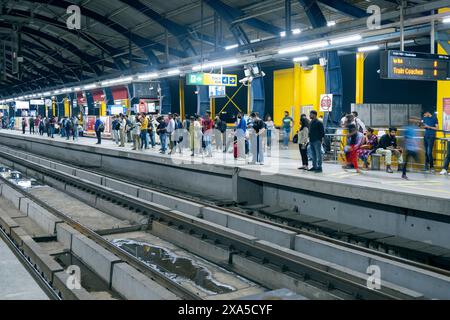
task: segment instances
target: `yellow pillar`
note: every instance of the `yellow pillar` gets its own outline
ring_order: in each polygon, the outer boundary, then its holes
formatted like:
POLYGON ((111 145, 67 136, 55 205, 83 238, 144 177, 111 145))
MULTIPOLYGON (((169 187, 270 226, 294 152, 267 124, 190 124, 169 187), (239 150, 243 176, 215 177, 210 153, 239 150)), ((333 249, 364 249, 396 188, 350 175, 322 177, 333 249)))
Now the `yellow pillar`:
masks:
POLYGON ((210 98, 210 109, 211 115, 214 119, 215 118, 215 114, 216 116, 215 111, 216 113, 215 108, 215 98, 210 98))
POLYGON ((106 102, 104 101, 101 102, 100 112, 100 116, 102 117, 106 116, 106 102))
POLYGON ((186 116, 185 111, 185 95, 184 80, 181 78, 179 81, 179 96, 180 114, 180 118, 184 121, 186 116))
MULTIPOLYGON (((439 129, 443 130, 444 111, 443 109, 444 103, 444 99, 450 99, 450 81, 438 81, 437 86, 437 115, 439 123, 439 129)), ((436 148, 436 159, 438 164, 443 164, 443 160, 445 159, 444 149, 444 145, 440 143, 437 143, 436 148)), ((444 55, 450 54, 450 52, 446 52, 444 48, 438 43, 437 45, 438 49, 438 54, 446 54, 444 55)), ((439 9, 438 13, 450 12, 450 8, 442 8, 444 9, 439 9)), ((444 134, 440 132, 437 135, 438 137, 443 138, 444 134)))
POLYGON ((66 98, 64 100, 64 116, 70 117, 71 116, 70 111, 70 107, 69 100, 70 99, 66 98))
POLYGON ((55 118, 56 114, 56 108, 57 104, 55 100, 52 100, 52 114, 55 118))
POLYGON ((362 52, 358 52, 356 55, 356 94, 355 103, 358 104, 363 104, 364 102, 364 70, 365 54, 362 52))

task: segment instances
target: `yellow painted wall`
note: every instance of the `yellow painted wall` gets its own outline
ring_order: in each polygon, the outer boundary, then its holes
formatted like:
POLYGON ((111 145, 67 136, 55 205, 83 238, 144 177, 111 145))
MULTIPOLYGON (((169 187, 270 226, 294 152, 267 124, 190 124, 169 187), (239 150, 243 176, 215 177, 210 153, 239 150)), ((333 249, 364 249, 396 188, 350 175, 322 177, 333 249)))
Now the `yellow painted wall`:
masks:
POLYGON ((294 105, 294 68, 290 69, 286 69, 274 71, 274 109, 273 118, 276 126, 281 126, 285 111, 291 112, 291 110, 294 105))
POLYGON ((274 72, 274 112, 273 116, 275 125, 280 126, 285 113, 283 112, 287 111, 294 116, 295 123, 294 134, 299 128, 300 115, 306 111, 301 108, 312 104, 314 110, 316 110, 323 116, 319 111, 320 107, 320 96, 325 93, 325 76, 323 68, 319 65, 314 65, 311 70, 306 70, 297 64, 293 68, 289 69, 278 70, 274 72))
MULTIPOLYGON (((443 128, 443 98, 450 98, 450 81, 438 81, 437 86, 437 105, 436 103, 437 108, 439 124, 441 131, 443 128)), ((436 146, 437 148, 436 156, 439 163, 443 160, 444 156, 442 152, 444 151, 441 148, 441 144, 438 143, 436 146)), ((450 54, 450 52, 446 52, 442 46, 438 42, 438 54, 450 54)), ((439 13, 450 12, 450 8, 439 9, 439 13)), ((443 133, 438 133, 438 137, 443 137, 443 133)))

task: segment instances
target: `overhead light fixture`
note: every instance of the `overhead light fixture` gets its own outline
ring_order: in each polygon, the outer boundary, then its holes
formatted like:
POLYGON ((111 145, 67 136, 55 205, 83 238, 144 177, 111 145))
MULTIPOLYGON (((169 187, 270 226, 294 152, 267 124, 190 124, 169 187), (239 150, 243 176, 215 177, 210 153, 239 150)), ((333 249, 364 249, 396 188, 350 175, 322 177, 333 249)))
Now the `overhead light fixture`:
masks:
POLYGON ((61 90, 61 92, 66 93, 70 92, 73 90, 70 88, 65 88, 61 90))
POLYGON ((133 80, 133 77, 126 77, 122 78, 119 78, 102 82, 101 85, 103 86, 107 86, 115 84, 130 82, 133 80))
POLYGON ((51 92, 46 92, 42 95, 46 96, 50 96, 51 94, 51 92))
POLYGON ((292 34, 297 35, 301 33, 301 29, 297 28, 292 30, 292 34))
POLYGON ((146 73, 148 74, 143 74, 138 76, 138 79, 141 80, 145 80, 153 78, 156 78, 160 75, 157 73, 146 73))
POLYGON ((84 86, 84 90, 88 90, 93 89, 97 87, 97 84, 92 84, 84 86))
POLYGON ((58 94, 62 91, 60 90, 56 90, 52 93, 57 94, 58 94))
POLYGON ((280 36, 282 37, 286 37, 286 31, 282 31, 281 33, 280 31, 280 36))
POLYGON ((305 57, 297 57, 292 60, 295 62, 304 62, 309 60, 309 57, 303 56, 305 57))
POLYGON ((450 16, 446 17, 444 17, 442 21, 442 22, 446 24, 450 23, 450 16))
POLYGON ((354 34, 356 35, 352 35, 339 38, 333 39, 329 41, 331 45, 334 45, 346 43, 360 41, 362 38, 363 37, 359 34, 354 34))
POLYGON ((225 50, 230 50, 238 48, 239 46, 238 44, 235 44, 227 46, 226 45, 225 50))
POLYGON ((328 23, 327 21, 327 26, 330 27, 335 26, 336 25, 336 21, 329 21, 328 23))
POLYGON ((205 69, 217 67, 222 67, 231 65, 239 63, 239 60, 235 59, 230 59, 228 60, 218 61, 202 64, 204 65, 198 65, 193 67, 192 70, 195 71, 199 71, 203 69, 205 69))
POLYGON ((169 75, 177 75, 181 73, 182 72, 178 69, 173 69, 175 70, 170 70, 166 73, 169 75))
POLYGON ((299 46, 295 47, 288 48, 279 50, 278 54, 287 54, 292 53, 309 50, 323 48, 328 46, 329 45, 328 41, 317 41, 319 42, 315 42, 299 46))
POLYGON ((81 88, 79 87, 77 87, 73 89, 76 93, 77 92, 81 91, 81 88))
POLYGON ((358 48, 358 52, 364 52, 375 51, 380 49, 380 46, 376 45, 374 45, 370 46, 362 47, 358 48))

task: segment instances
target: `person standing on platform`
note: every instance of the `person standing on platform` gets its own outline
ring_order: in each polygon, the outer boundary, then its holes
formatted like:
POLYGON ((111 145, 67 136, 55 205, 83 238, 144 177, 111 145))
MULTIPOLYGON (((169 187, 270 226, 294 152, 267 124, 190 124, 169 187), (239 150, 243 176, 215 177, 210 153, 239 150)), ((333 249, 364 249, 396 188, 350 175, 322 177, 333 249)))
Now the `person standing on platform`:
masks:
POLYGON ((282 121, 283 135, 283 145, 285 149, 288 149, 289 145, 289 142, 292 128, 294 125, 294 121, 292 117, 290 117, 290 115, 288 111, 285 111, 285 115, 282 121))
POLYGON ((112 122, 111 127, 112 125, 112 135, 113 141, 117 144, 115 145, 119 145, 119 131, 120 125, 117 116, 114 116, 112 122))
POLYGON ((216 134, 217 134, 219 139, 216 138, 216 144, 218 144, 219 149, 222 148, 223 153, 226 153, 227 139, 227 123, 218 115, 216 118, 215 126, 216 130, 216 134))
POLYGON ((45 129, 45 125, 46 127, 45 123, 47 120, 45 117, 44 119, 40 119, 39 125, 38 129, 39 127, 39 135, 42 136, 44 135, 45 129))
POLYGON ((398 146, 397 141, 396 135, 398 130, 395 128, 390 128, 389 133, 382 136, 379 142, 378 148, 376 152, 378 154, 385 156, 386 168, 386 172, 393 173, 391 166, 392 162, 392 155, 396 155, 398 160, 398 172, 402 171, 403 157, 403 150, 398 146))
POLYGON ((430 113, 432 112, 426 111, 422 120, 422 126, 425 130, 424 140, 425 154, 425 158, 426 158, 425 162, 424 171, 430 170, 431 173, 434 173, 434 165, 433 152, 434 146, 436 139, 436 133, 439 129, 439 124, 438 120, 436 116, 430 113))
POLYGON ((185 128, 188 130, 189 134, 189 142, 191 153, 191 157, 194 157, 195 155, 195 140, 196 142, 195 135, 195 117, 191 116, 189 119, 189 125, 185 125, 185 128))
POLYGON ((72 119, 73 136, 73 141, 78 141, 79 131, 78 133, 79 122, 78 118, 75 116, 73 116, 72 119))
POLYGON ((308 170, 309 168, 308 158, 307 151, 309 143, 309 130, 310 124, 306 116, 302 116, 300 121, 301 125, 301 127, 298 135, 298 139, 299 149, 302 161, 302 167, 298 168, 300 170, 308 170))
POLYGON ((402 172, 402 178, 406 180, 410 180, 407 176, 407 171, 408 161, 411 159, 418 164, 419 160, 419 153, 420 149, 418 141, 417 130, 420 125, 420 120, 412 118, 409 121, 409 125, 405 128, 404 137, 404 159, 405 161, 403 165, 402 172))
POLYGON ((211 112, 206 112, 202 124, 203 128, 203 132, 205 147, 205 153, 207 157, 212 157, 212 137, 214 125, 213 119, 212 121, 211 116, 211 112))
POLYGON ((23 118, 22 121, 22 131, 24 135, 26 132, 27 122, 26 118, 23 118))
POLYGON ((119 147, 125 147, 126 135, 127 134, 126 131, 127 123, 124 115, 120 113, 119 120, 120 125, 119 130, 120 143, 119 147))
POLYGON ((445 159, 443 168, 441 172, 440 171, 440 175, 447 175, 450 163, 450 138, 447 142, 447 154, 445 159))
POLYGON ((169 155, 171 155, 174 151, 174 139, 173 135, 175 131, 176 127, 175 126, 175 122, 173 114, 169 114, 168 119, 166 131, 169 142, 169 155))
POLYGON ((184 138, 183 133, 183 124, 178 114, 174 114, 175 127, 175 131, 173 135, 175 152, 176 152, 177 149, 181 155, 182 154, 184 138))
POLYGON ((247 128, 247 123, 242 113, 239 113, 238 115, 236 131, 237 145, 237 159, 244 159, 245 161, 245 154, 246 156, 245 149, 245 143, 247 128))
POLYGON ((167 150, 167 124, 164 118, 164 117, 161 116, 158 120, 159 126, 158 124, 157 130, 157 134, 159 135, 161 143, 161 147, 160 152, 161 154, 165 154, 167 150))
POLYGON ((250 146, 251 146, 252 160, 251 164, 255 164, 264 165, 264 159, 263 140, 263 136, 266 132, 266 127, 264 121, 260 118, 258 114, 254 112, 250 116, 252 120, 249 126, 252 132, 251 132, 250 136, 252 140, 250 146))
POLYGON ((271 150, 272 144, 272 133, 274 132, 275 128, 275 126, 271 116, 269 115, 267 115, 265 123, 266 125, 267 130, 266 134, 267 142, 267 147, 270 151, 271 150))
POLYGON ((149 145, 149 141, 153 149, 154 149, 156 145, 156 129, 158 125, 158 123, 156 120, 155 116, 154 116, 151 114, 149 114, 148 117, 148 133, 146 136, 147 145, 149 145))
POLYGON ((141 124, 137 115, 132 122, 132 128, 131 132, 133 140, 133 149, 131 150, 142 150, 141 145, 141 124))
POLYGON ((70 139, 70 137, 73 130, 73 124, 72 120, 73 119, 67 118, 65 122, 66 139, 68 142, 70 139))
POLYGON ((323 172, 322 165, 322 146, 325 135, 324 124, 318 119, 318 115, 317 111, 313 110, 310 114, 311 124, 310 122, 309 136, 313 166, 309 171, 317 173, 323 172))
POLYGON ((133 126, 132 122, 127 115, 124 115, 126 123, 126 137, 127 143, 133 143, 133 140, 131 132, 133 126))
POLYGON ((30 135, 33 134, 35 134, 35 121, 34 117, 30 117, 29 120, 29 131, 30 135))
POLYGON ((147 132, 148 134, 149 121, 145 113, 141 113, 140 119, 141 125, 141 149, 145 149, 146 151, 149 147, 148 148, 147 132))
POLYGON ((97 145, 101 145, 102 139, 102 133, 103 133, 105 128, 104 124, 101 120, 100 117, 97 117, 94 127, 97 138, 97 145))

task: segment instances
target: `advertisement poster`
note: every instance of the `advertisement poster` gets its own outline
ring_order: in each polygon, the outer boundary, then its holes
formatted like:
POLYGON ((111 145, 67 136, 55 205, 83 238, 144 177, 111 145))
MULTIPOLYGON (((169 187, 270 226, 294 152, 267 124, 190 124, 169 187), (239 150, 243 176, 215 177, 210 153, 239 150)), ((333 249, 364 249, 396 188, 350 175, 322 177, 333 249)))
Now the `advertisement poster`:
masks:
POLYGON ((443 130, 446 131, 450 131, 450 98, 444 98, 443 101, 443 130))
POLYGON ((111 130, 112 122, 110 117, 100 117, 100 120, 104 123, 105 127, 105 129, 103 133, 106 134, 112 133, 111 132, 111 130))
POLYGON ((95 132, 95 127, 96 117, 94 116, 89 116, 87 117, 86 118, 86 130, 88 133, 92 133, 95 132))

